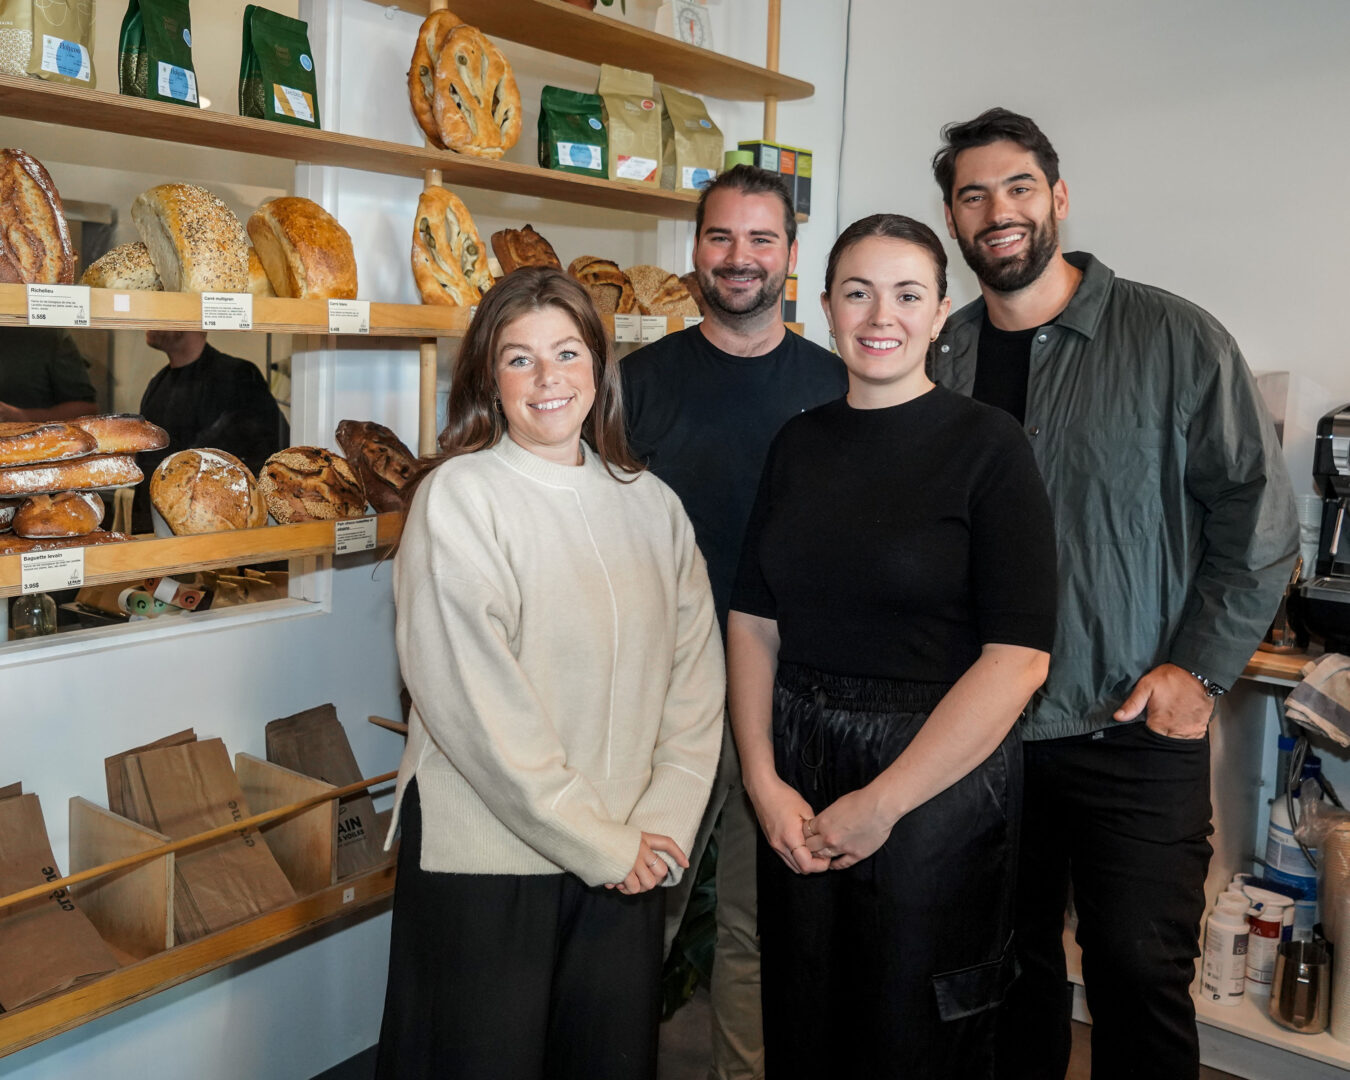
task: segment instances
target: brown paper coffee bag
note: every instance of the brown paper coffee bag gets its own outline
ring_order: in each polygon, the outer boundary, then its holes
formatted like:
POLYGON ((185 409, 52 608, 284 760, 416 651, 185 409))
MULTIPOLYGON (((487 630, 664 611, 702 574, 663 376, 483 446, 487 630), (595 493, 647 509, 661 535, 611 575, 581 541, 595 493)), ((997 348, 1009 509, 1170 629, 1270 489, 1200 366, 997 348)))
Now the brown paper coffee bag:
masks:
POLYGON ((604 105, 604 119, 608 136, 608 178, 658 185, 661 165, 661 110, 656 97, 654 81, 652 75, 602 64, 597 91, 604 105))
POLYGON ((663 140, 661 186, 670 189, 699 190, 716 177, 722 166, 724 146, 723 134, 709 116, 702 99, 662 84, 660 88, 663 104, 663 140))
POLYGON ((92 88, 96 85, 91 48, 94 18, 94 3, 89 0, 35 0, 32 4, 32 44, 27 67, 28 74, 45 80, 92 88))

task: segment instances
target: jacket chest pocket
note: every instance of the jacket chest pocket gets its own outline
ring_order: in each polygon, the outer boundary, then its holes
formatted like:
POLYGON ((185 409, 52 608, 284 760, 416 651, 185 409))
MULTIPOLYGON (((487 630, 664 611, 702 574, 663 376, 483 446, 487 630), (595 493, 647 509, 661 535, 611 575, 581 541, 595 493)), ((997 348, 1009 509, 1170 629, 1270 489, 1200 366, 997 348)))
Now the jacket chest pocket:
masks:
POLYGON ((1087 542, 1130 543, 1156 541, 1161 522, 1163 470, 1164 432, 1151 429, 1091 429, 1072 427, 1065 429, 1056 447, 1051 449, 1044 469, 1058 514, 1057 528, 1061 536, 1087 542))

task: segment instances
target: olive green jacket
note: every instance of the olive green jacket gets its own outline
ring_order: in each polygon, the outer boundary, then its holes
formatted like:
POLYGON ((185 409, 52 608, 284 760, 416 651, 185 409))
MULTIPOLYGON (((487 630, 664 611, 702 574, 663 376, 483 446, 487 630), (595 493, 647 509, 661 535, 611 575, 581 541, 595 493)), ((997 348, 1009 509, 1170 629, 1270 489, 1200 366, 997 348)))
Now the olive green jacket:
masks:
MULTIPOLYGON (((1082 734, 1113 725, 1112 715, 1142 675, 1166 661, 1231 688, 1272 619, 1297 550, 1297 522, 1289 478, 1272 425, 1236 342, 1213 317, 1189 302, 1156 288, 1121 279, 1090 255, 1075 252, 1065 257, 1084 274, 1077 291, 1060 316, 1033 336, 1025 425, 1055 512, 1059 563, 1059 618, 1049 677, 1024 714, 1023 737, 1043 740, 1082 734)), ((934 381, 968 395, 973 389, 985 302, 980 298, 953 314, 929 355, 934 381)))

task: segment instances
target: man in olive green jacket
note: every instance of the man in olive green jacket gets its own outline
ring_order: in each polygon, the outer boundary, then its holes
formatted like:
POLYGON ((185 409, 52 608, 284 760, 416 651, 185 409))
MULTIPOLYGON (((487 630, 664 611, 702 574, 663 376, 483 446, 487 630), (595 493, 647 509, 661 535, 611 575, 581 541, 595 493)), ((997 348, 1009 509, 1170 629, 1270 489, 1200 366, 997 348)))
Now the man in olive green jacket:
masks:
POLYGON ((1273 429, 1238 347, 1219 322, 1198 307, 1159 289, 1120 279, 1090 254, 1061 252, 1057 225, 1068 213, 1068 195, 1053 147, 1030 119, 993 108, 969 123, 949 125, 934 163, 951 234, 980 280, 982 296, 950 318, 931 355, 937 382, 1005 408, 1023 422, 1055 509, 1059 556, 1059 625, 1048 679, 1023 716, 1026 780, 1016 934, 1022 972, 1002 1008, 999 1077, 1060 1078, 1068 1064, 1070 999, 1061 936, 1068 891, 1072 883, 1089 1009, 1093 1016, 1093 1076, 1191 1080, 1198 1075, 1198 1043, 1190 995, 1211 845, 1208 728, 1216 698, 1237 679, 1274 613, 1298 544, 1290 483, 1273 429))

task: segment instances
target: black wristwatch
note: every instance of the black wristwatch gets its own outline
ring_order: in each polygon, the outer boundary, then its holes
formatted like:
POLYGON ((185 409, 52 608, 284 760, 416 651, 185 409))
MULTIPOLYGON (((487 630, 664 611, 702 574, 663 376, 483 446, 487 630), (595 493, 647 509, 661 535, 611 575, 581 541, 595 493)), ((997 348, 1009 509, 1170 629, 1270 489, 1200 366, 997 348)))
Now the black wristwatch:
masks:
POLYGON ((1220 685, 1212 681, 1206 677, 1194 671, 1188 673, 1199 682, 1208 697, 1215 698, 1221 696, 1227 692, 1227 688, 1220 685))

